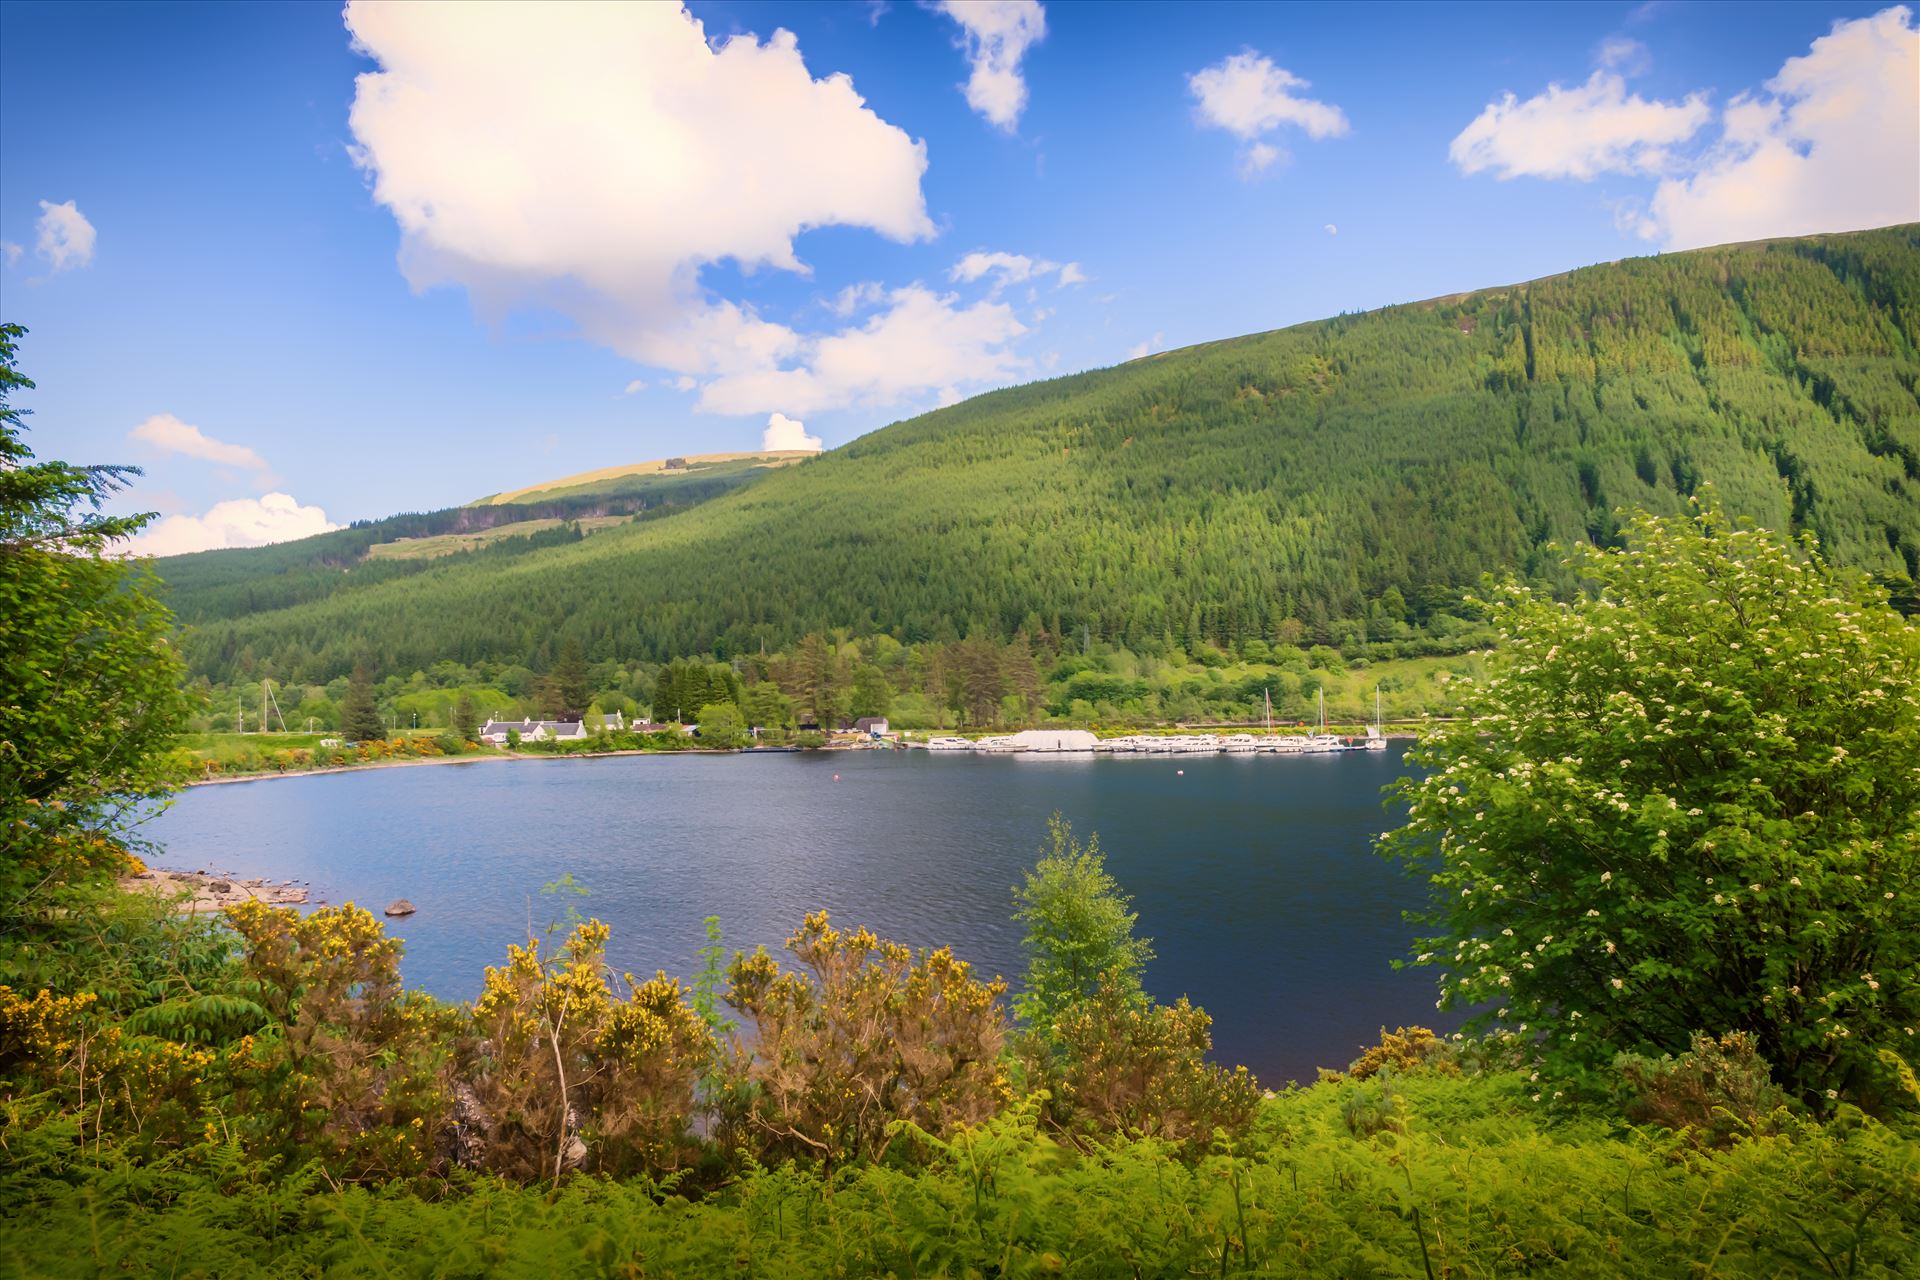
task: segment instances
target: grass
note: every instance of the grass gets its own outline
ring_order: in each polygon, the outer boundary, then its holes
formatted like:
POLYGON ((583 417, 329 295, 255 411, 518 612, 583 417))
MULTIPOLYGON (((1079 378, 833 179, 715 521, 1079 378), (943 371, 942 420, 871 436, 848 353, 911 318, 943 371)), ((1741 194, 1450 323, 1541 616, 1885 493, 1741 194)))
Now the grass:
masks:
MULTIPOLYGON (((368 559, 427 559, 473 550, 483 546, 516 537, 524 537, 555 528, 566 522, 555 518, 515 522, 469 533, 454 533, 415 538, 406 538, 371 546, 367 552, 368 559)), ((629 520, 630 516, 591 516, 572 521, 585 532, 611 527, 629 520)))
POLYGON ((816 455, 811 452, 788 451, 760 452, 755 451, 688 455, 599 469, 488 496, 470 504, 477 506, 522 503, 590 492, 614 481, 649 475, 687 475, 710 471, 736 469, 728 464, 746 463, 750 467, 782 467, 816 455), (668 460, 686 464, 669 469, 668 460))

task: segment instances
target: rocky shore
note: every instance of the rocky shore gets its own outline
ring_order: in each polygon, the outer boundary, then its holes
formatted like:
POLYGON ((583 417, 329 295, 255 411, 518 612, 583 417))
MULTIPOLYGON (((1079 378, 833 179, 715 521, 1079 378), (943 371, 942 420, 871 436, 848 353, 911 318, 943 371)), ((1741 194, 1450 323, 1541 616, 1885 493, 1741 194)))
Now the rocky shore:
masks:
POLYGON ((119 883, 126 891, 152 893, 171 900, 178 898, 182 912, 217 911, 242 901, 255 900, 274 905, 294 905, 307 903, 309 896, 308 888, 290 881, 276 882, 260 879, 242 879, 220 873, 148 869, 122 877, 119 883))

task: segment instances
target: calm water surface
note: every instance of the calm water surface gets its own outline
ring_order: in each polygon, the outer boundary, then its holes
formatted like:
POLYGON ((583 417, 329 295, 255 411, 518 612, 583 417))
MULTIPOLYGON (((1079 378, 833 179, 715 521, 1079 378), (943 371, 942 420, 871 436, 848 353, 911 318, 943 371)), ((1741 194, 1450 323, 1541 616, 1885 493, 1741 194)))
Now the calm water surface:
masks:
POLYGON ((1011 888, 1036 855, 1049 813, 1059 810, 1081 835, 1098 831, 1110 870, 1130 893, 1157 951, 1147 985, 1162 1000, 1187 994, 1213 1015, 1217 1059, 1250 1066, 1267 1084, 1312 1079, 1315 1066, 1342 1066, 1384 1026, 1434 1021, 1432 976, 1390 970, 1411 939, 1400 914, 1425 892, 1370 851, 1370 838, 1399 819, 1381 807, 1381 788, 1402 772, 1403 743, 1385 752, 1311 757, 1037 758, 869 752, 477 762, 193 788, 146 830, 167 849, 161 864, 310 882, 315 900, 380 906, 406 896, 420 911, 387 927, 405 939, 407 982, 454 1000, 476 997, 484 965, 502 962, 505 946, 564 913, 567 903, 539 890, 569 871, 592 895, 573 902, 612 925, 611 963, 638 974, 691 972, 707 914, 721 916, 728 946, 779 945, 811 908, 914 945, 949 945, 984 972, 1018 976, 1020 932, 1009 919, 1011 888))

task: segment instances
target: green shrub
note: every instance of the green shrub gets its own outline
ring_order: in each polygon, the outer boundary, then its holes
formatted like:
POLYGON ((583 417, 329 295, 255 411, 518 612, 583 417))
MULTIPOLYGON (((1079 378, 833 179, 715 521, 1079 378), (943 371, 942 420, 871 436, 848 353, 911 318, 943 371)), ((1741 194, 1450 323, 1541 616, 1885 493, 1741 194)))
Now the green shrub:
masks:
POLYGON ((1533 1044, 1549 1068, 1601 1088, 1617 1053, 1682 1053, 1699 1027, 1748 1033, 1788 1094, 1822 1112, 1846 1098, 1876 1109, 1892 1101, 1878 1047, 1911 1048, 1920 1002, 1920 770, 1920 629, 1904 621, 1870 585, 1751 528, 1737 528, 1709 502, 1686 518, 1633 520, 1626 551, 1576 550, 1566 563, 1586 591, 1567 604, 1513 585, 1490 604, 1505 643, 1496 671, 1468 697, 1468 718, 1434 729, 1410 757, 1430 772, 1402 785, 1411 818, 1382 845, 1433 882, 1438 895, 1417 962, 1442 968, 1442 1004, 1482 1006, 1471 1024, 1533 1044))
POLYGON ((1769 1065, 1760 1058, 1752 1035, 1735 1031, 1717 1038, 1699 1032, 1687 1053, 1655 1059, 1622 1053, 1614 1064, 1625 1086, 1624 1111, 1630 1120, 1660 1124, 1687 1133, 1703 1145, 1726 1146, 1736 1136, 1762 1131, 1785 1103, 1785 1095, 1771 1082, 1769 1065))

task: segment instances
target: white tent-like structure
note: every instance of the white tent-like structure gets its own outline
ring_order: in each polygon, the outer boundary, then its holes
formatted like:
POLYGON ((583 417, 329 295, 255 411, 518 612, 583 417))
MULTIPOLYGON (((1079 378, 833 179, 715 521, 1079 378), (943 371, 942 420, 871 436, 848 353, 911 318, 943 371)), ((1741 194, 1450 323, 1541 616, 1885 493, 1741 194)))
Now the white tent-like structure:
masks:
POLYGON ((1057 753, 1062 752, 1093 752, 1097 741, 1096 735, 1090 731, 1075 729, 1032 729, 1013 734, 1010 742, 1016 749, 1031 752, 1057 753))

